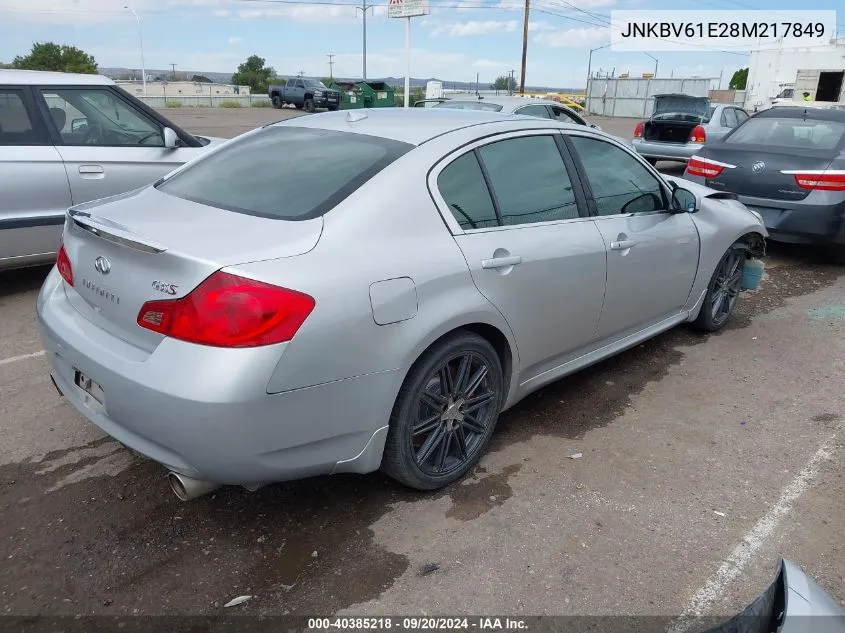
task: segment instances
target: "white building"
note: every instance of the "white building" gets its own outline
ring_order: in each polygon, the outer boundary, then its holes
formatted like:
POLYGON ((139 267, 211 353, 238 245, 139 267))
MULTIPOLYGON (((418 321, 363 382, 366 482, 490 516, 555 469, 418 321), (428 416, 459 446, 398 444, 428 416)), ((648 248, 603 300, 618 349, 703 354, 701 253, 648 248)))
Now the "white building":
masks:
POLYGON ((845 101, 845 38, 829 43, 810 47, 771 49, 752 51, 750 56, 745 107, 750 111, 768 107, 776 97, 786 89, 794 89, 794 99, 801 100, 804 91, 810 92, 812 100, 827 101, 845 101))
MULTIPOLYGON (((204 96, 215 97, 241 95, 250 95, 250 86, 237 86, 228 84, 206 83, 183 81, 147 81, 146 88, 146 96, 163 96, 169 98, 177 99, 182 96, 204 96)), ((114 83, 124 90, 137 97, 143 96, 143 86, 141 80, 118 80, 114 83)))

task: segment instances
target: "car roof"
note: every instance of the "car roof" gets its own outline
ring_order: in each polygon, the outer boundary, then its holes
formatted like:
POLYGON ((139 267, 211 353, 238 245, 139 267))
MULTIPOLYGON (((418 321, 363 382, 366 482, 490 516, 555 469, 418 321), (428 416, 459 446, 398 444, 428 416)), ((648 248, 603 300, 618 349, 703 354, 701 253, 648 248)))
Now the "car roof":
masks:
POLYGON ((11 85, 114 85, 113 81, 104 75, 94 74, 83 74, 41 71, 10 69, 0 69, 0 84, 11 85))
POLYGON ((328 112, 292 118, 270 125, 302 127, 359 133, 390 139, 415 145, 419 145, 444 134, 473 126, 511 121, 522 126, 582 129, 582 126, 558 123, 553 120, 488 111, 427 108, 380 108, 376 109, 362 109, 328 112))
POLYGON ((755 114, 755 118, 767 118, 771 117, 788 118, 805 118, 817 120, 824 120, 845 122, 845 110, 841 109, 808 105, 809 106, 779 106, 763 110, 755 114))

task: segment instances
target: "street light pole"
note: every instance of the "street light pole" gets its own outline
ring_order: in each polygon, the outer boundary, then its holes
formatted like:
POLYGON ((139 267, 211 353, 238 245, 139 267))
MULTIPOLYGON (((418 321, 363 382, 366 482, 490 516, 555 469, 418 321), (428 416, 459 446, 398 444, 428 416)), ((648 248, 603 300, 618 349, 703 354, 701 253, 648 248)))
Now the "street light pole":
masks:
POLYGON ((654 74, 654 78, 658 77, 657 76, 658 63, 658 59, 652 55, 646 52, 643 53, 655 61, 654 74))
POLYGON ((367 43, 367 34, 366 27, 367 13, 368 9, 372 8, 372 5, 367 6, 367 0, 362 0, 362 6, 355 6, 357 16, 357 10, 362 10, 363 24, 363 41, 362 45, 363 59, 363 68, 362 66, 363 75, 362 80, 366 82, 367 78, 367 69, 366 65, 367 51, 366 47, 367 43))
POLYGON ((146 83, 146 76, 144 56, 142 26, 140 17, 132 8, 125 4, 124 8, 129 10, 135 18, 137 22, 139 35, 142 72, 142 77, 143 95, 147 96, 146 83))
POLYGON ((589 50, 588 64, 587 79, 585 93, 585 109, 587 114, 589 114, 590 83, 591 81, 591 61, 593 52, 606 48, 610 46, 610 44, 602 46, 589 50))

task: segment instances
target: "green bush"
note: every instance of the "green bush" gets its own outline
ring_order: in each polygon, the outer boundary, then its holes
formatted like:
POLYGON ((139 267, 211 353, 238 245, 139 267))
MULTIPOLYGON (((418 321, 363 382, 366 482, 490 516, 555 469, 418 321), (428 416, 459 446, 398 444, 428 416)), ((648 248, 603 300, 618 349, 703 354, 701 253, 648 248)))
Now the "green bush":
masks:
POLYGON ((240 102, 229 100, 227 100, 220 103, 218 107, 225 108, 240 108, 242 107, 240 102))
POLYGON ((169 108, 180 108, 182 107, 182 103, 180 101, 172 100, 167 100, 166 103, 166 107, 169 108))
POLYGON ((270 108, 272 105, 270 101, 265 99, 266 100, 254 101, 250 102, 250 107, 257 108, 270 108))

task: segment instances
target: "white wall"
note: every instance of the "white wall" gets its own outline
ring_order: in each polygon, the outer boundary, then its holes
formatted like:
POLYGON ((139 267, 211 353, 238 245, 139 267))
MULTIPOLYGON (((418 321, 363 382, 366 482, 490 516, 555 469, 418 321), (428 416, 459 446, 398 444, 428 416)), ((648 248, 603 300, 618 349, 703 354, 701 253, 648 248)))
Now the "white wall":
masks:
POLYGON ((679 93, 695 96, 708 97, 710 89, 718 82, 718 78, 620 78, 592 78, 589 82, 586 108, 588 113, 605 116, 647 118, 652 114, 654 95, 674 93, 679 93))
MULTIPOLYGON (((250 90, 248 86, 240 86, 237 94, 234 85, 225 84, 185 82, 181 81, 169 82, 152 82, 148 81, 146 85, 146 95, 151 96, 164 96, 175 99, 182 97, 217 97, 229 95, 250 95, 250 90)), ((124 81, 120 80, 115 83, 121 88, 139 98, 143 93, 143 85, 141 81, 124 81)))
POLYGON ((779 92, 778 83, 795 83, 798 69, 838 70, 845 69, 845 40, 839 40, 837 44, 828 44, 821 46, 802 48, 752 51, 750 56, 748 81, 746 88, 746 109, 752 112, 755 106, 767 106, 772 98, 779 92))

